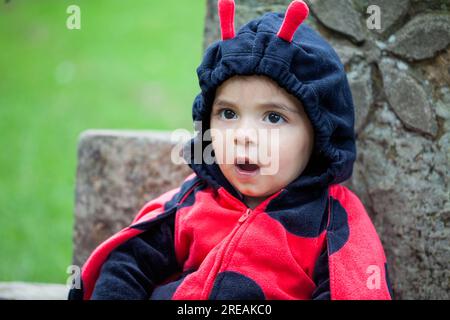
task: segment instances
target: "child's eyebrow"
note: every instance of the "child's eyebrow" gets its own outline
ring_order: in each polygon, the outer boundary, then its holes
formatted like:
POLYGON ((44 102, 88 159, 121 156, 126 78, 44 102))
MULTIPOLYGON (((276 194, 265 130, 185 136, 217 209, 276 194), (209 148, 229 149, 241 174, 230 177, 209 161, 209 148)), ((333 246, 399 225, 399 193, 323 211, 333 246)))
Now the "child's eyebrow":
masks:
MULTIPOLYGON (((300 112, 295 108, 293 108, 282 103, 276 102, 266 102, 256 105, 260 108, 269 109, 269 108, 274 109, 279 109, 284 110, 288 112, 299 114, 300 112)), ((218 98, 214 103, 214 105, 225 107, 235 107, 234 103, 221 98, 218 98)))

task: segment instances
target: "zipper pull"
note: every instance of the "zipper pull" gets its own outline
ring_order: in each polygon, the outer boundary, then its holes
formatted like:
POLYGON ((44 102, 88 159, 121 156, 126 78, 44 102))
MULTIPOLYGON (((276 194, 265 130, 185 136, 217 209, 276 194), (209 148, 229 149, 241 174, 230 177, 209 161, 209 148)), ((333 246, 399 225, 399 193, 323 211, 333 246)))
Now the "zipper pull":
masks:
POLYGON ((239 218, 238 222, 241 223, 242 223, 247 219, 251 212, 251 209, 248 208, 244 214, 239 218))

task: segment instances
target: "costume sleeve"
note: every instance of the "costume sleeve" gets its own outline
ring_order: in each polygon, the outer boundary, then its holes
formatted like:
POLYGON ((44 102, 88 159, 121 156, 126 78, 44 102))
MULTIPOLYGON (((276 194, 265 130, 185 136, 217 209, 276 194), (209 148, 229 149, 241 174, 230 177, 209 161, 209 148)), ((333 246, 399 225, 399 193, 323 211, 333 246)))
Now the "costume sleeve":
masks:
POLYGON ((91 299, 96 300, 129 300, 148 299, 156 285, 178 271, 178 266, 175 255, 173 235, 174 227, 174 214, 139 235, 125 242, 113 250, 103 265, 100 272, 99 278, 97 279, 91 299))
POLYGON ((392 299, 387 275, 386 258, 381 241, 371 220, 364 206, 358 196, 349 189, 340 185, 334 185, 330 190, 330 202, 331 220, 327 230, 327 239, 331 295, 332 300, 388 300, 392 299))
POLYGON ((109 299, 137 299, 146 298, 161 281, 168 280, 174 273, 178 273, 179 265, 175 252, 174 234, 176 213, 188 193, 202 182, 193 174, 188 176, 179 188, 173 189, 146 203, 129 226, 116 233, 96 247, 84 264, 82 268, 79 280, 69 292, 68 300, 109 299))
POLYGON ((330 285, 329 269, 328 264, 328 252, 326 247, 325 249, 321 254, 317 260, 314 271, 313 279, 316 285, 316 289, 313 291, 312 298, 314 300, 331 300, 330 285))

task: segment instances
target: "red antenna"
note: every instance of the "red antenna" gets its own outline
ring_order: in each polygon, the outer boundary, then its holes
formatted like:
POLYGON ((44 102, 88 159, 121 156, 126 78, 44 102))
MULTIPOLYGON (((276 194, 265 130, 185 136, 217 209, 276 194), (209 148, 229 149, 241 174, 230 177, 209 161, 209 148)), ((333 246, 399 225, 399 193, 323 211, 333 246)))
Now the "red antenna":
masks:
POLYGON ((234 23, 235 5, 234 0, 218 0, 218 11, 220 20, 222 40, 230 39, 235 37, 234 23))
POLYGON ((285 15, 285 17, 277 35, 281 38, 291 43, 295 32, 304 20, 308 17, 309 13, 309 9, 307 5, 304 1, 298 0, 293 0, 287 9, 285 15))

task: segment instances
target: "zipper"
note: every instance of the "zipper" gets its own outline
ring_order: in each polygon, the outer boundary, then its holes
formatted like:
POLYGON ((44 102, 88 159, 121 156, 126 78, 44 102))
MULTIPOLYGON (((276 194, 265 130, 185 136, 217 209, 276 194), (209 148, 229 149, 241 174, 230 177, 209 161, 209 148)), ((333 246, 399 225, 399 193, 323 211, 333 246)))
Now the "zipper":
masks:
POLYGON ((231 243, 234 239, 236 234, 241 228, 248 219, 253 209, 247 208, 244 214, 239 217, 237 224, 231 232, 228 240, 221 249, 220 253, 220 257, 218 258, 219 262, 218 264, 214 264, 212 268, 216 270, 211 270, 206 280, 206 282, 202 292, 201 299, 203 300, 207 300, 211 290, 214 282, 223 265, 225 255, 228 253, 231 245, 231 243))
POLYGON ((249 207, 244 214, 239 218, 238 222, 241 224, 246 221, 249 216, 252 210, 249 207))
MULTIPOLYGON (((200 299, 207 300, 211 290, 214 282, 218 274, 224 265, 227 266, 229 261, 224 264, 225 255, 230 256, 230 249, 232 242, 235 242, 234 248, 237 244, 236 241, 232 241, 235 239, 238 232, 244 225, 249 223, 249 217, 258 210, 259 213, 263 211, 261 208, 269 201, 278 196, 284 189, 283 189, 278 192, 265 200, 260 204, 252 210, 239 200, 231 195, 225 190, 224 191, 227 195, 239 203, 246 208, 245 212, 238 218, 237 224, 231 232, 230 237, 225 245, 221 248, 220 257, 218 258, 219 262, 215 268, 215 270, 212 270, 205 281, 206 283, 203 289, 200 299)), ((213 267, 216 266, 216 262, 213 267)), ((241 234, 238 238, 243 235, 241 234)))

